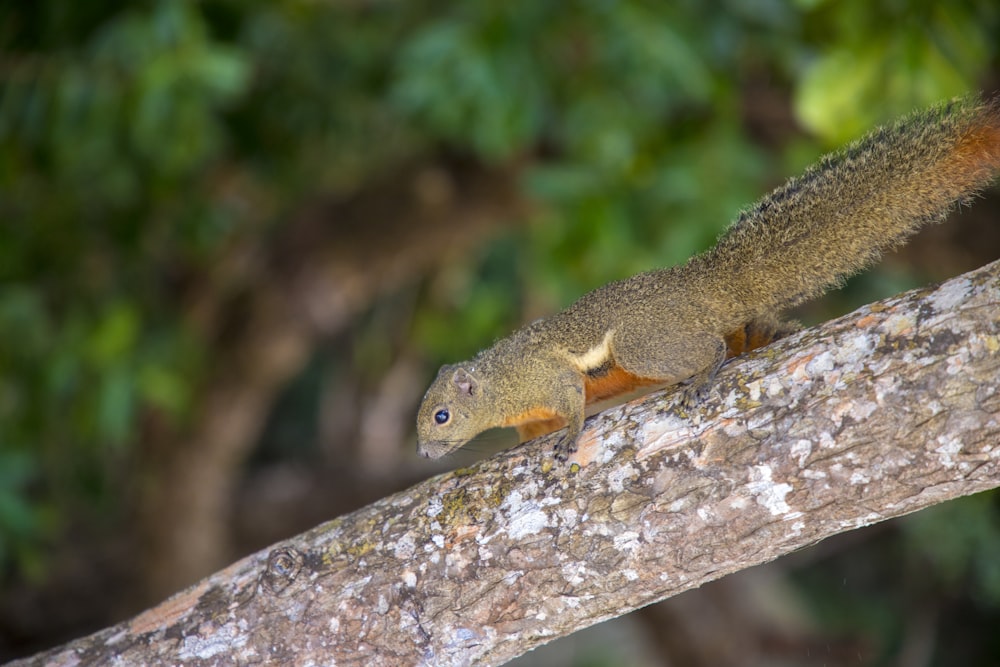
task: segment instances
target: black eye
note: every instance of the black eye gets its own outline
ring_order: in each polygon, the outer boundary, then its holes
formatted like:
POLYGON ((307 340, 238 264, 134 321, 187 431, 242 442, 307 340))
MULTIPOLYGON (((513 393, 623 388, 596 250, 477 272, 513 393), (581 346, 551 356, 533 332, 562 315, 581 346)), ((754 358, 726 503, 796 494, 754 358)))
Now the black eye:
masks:
POLYGON ((442 425, 448 422, 450 418, 450 414, 448 410, 442 409, 437 411, 434 415, 434 420, 438 425, 442 425))

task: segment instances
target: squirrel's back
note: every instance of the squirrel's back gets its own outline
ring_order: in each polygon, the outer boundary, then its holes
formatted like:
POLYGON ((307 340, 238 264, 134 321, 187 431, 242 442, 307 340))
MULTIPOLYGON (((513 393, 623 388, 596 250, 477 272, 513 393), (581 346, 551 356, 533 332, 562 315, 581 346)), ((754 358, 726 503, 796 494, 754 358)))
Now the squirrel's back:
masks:
POLYGON ((778 311, 814 297, 877 259, 883 251, 897 245, 923 225, 940 221, 955 207, 967 202, 991 181, 1000 166, 1000 102, 966 98, 911 115, 877 131, 827 157, 742 213, 714 248, 691 261, 726 279, 729 289, 740 292, 732 295, 753 312, 778 311))
POLYGON ((967 98, 904 118, 831 155, 742 213, 714 248, 683 265, 644 273, 597 288, 564 310, 498 341, 471 361, 444 367, 428 390, 418 414, 419 448, 424 455, 437 457, 455 449, 480 432, 498 426, 517 426, 525 438, 567 426, 555 449, 559 459, 574 451, 588 404, 646 386, 686 382, 683 403, 692 405, 700 399, 727 356, 765 343, 788 328, 777 319, 777 312, 818 294, 862 268, 927 223, 936 222, 988 184, 1000 167, 1000 102, 967 98))

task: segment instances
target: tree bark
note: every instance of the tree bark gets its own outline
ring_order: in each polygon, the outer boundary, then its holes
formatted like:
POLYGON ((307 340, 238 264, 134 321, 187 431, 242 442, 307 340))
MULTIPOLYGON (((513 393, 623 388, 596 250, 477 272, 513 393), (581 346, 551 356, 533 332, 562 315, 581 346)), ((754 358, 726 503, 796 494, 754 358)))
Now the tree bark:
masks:
POLYGON ((826 537, 1000 485, 1000 261, 930 289, 919 290, 869 306, 846 317, 800 333, 726 366, 712 393, 696 414, 680 413, 672 393, 657 393, 602 413, 589 420, 578 451, 565 466, 552 461, 550 436, 432 479, 241 560, 138 617, 17 664, 181 663, 185 664, 496 665, 558 637, 814 543, 826 537))

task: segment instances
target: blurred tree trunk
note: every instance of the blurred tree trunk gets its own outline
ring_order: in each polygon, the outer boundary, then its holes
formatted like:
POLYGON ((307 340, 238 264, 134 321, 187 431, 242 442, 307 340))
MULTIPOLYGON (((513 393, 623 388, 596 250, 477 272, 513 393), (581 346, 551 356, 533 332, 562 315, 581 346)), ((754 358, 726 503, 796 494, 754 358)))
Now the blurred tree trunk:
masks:
POLYGON ((282 230, 282 236, 266 248, 238 248, 220 261, 218 283, 241 283, 238 292, 214 284, 212 275, 196 289, 190 312, 196 326, 217 338, 209 363, 211 376, 199 402, 200 414, 188 430, 150 429, 143 445, 136 527, 141 556, 137 605, 147 606, 201 578, 233 558, 229 542, 230 506, 241 466, 260 433, 276 395, 301 368, 320 339, 339 330, 379 294, 401 286, 447 256, 472 246, 502 224, 524 215, 525 205, 518 192, 518 164, 487 168, 463 161, 441 161, 399 170, 346 201, 317 202, 282 230))
POLYGON ((1000 353, 1000 264, 996 263, 933 288, 911 292, 794 336, 722 369, 712 395, 694 417, 679 417, 661 392, 592 418, 570 463, 552 465, 549 437, 420 484, 242 560, 135 619, 16 664, 104 664, 108 662, 212 664, 221 656, 239 662, 393 665, 497 665, 553 639, 847 531, 1000 485, 1000 353))

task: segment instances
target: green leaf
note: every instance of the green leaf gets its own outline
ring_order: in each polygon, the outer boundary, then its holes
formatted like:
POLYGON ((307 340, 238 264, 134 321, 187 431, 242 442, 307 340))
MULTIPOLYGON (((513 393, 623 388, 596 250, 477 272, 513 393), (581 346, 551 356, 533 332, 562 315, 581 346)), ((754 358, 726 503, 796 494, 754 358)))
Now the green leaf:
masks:
POLYGON ((105 371, 100 378, 98 384, 97 420, 98 436, 114 447, 125 443, 130 433, 134 416, 135 402, 134 379, 129 368, 122 365, 116 365, 105 371))
POLYGON ((138 338, 140 326, 139 314, 133 304, 119 302, 109 307, 90 334, 87 346, 87 357, 98 368, 118 366, 123 358, 131 354, 138 338))
POLYGON ((138 376, 138 388, 142 398, 152 405, 175 415, 180 415, 188 405, 188 401, 190 389, 189 384, 185 379, 171 368, 163 365, 149 364, 144 367, 138 376))

